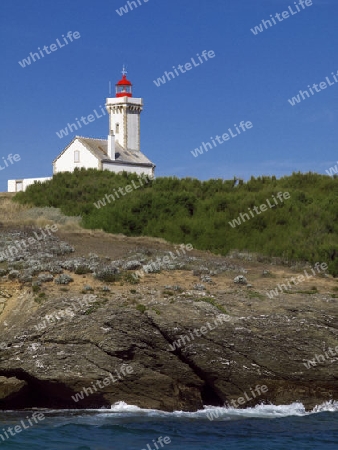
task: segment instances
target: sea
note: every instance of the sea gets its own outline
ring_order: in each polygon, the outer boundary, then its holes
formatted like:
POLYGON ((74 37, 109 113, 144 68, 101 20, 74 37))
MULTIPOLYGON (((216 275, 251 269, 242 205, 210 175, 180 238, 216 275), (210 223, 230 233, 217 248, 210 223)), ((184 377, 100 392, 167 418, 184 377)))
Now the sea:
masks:
POLYGON ((195 412, 167 412, 145 409, 119 402, 107 409, 91 410, 48 410, 0 411, 0 449, 25 450, 212 450, 338 450, 338 402, 328 402, 316 407, 311 411, 306 411, 301 403, 277 406, 271 405, 258 405, 254 408, 240 409, 225 407, 207 407, 195 412))

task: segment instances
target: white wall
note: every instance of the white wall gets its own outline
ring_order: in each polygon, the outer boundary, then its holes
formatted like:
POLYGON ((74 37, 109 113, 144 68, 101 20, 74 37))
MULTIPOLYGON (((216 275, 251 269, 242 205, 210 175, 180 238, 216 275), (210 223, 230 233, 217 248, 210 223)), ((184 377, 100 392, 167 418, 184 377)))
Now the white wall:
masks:
POLYGON ((154 172, 152 167, 136 167, 119 164, 113 164, 103 163, 103 170, 108 170, 115 173, 123 172, 124 171, 130 173, 135 173, 138 175, 145 174, 149 175, 153 175, 153 171, 154 172))
POLYGON ((130 113, 130 111, 127 115, 127 128, 128 132, 127 141, 127 148, 133 150, 140 151, 140 130, 139 126, 140 120, 140 114, 138 113, 130 113))
POLYGON ((34 184, 34 182, 43 182, 47 181, 51 179, 51 177, 46 177, 42 178, 36 178, 26 179, 8 180, 8 192, 14 192, 25 191, 28 186, 34 184))
POLYGON ((119 98, 107 98, 106 107, 109 114, 109 128, 115 134, 116 140, 123 148, 140 151, 140 117, 143 107, 143 99, 130 97, 121 97, 119 98), (116 124, 119 123, 119 133, 116 132, 116 124))
POLYGON ((54 174, 61 172, 67 172, 65 171, 73 172, 75 168, 91 168, 100 169, 98 160, 77 138, 62 155, 58 158, 54 164, 53 171, 54 174), (74 163, 74 153, 77 149, 80 153, 80 163, 74 163))

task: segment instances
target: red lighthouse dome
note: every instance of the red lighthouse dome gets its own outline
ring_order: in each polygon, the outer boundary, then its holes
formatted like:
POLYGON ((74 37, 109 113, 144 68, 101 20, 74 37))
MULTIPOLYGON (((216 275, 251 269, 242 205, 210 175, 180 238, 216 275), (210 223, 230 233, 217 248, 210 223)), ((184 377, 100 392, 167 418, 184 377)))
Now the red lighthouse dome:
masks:
POLYGON ((126 73, 127 73, 124 68, 122 72, 123 76, 121 80, 117 83, 116 84, 116 97, 122 97, 126 96, 128 97, 132 97, 132 84, 126 77, 126 73))

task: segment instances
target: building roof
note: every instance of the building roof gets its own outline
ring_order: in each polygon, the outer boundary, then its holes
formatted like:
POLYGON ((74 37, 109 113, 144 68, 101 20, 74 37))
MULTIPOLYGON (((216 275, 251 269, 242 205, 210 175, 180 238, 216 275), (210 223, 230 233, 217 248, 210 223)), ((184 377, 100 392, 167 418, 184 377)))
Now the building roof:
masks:
POLYGON ((79 140, 100 162, 111 164, 139 165, 141 166, 156 167, 143 153, 139 151, 127 150, 123 148, 116 142, 115 145, 115 160, 111 160, 108 155, 107 150, 107 139, 99 139, 77 136, 75 136, 71 143, 63 150, 53 162, 55 162, 69 147, 75 140, 79 140))

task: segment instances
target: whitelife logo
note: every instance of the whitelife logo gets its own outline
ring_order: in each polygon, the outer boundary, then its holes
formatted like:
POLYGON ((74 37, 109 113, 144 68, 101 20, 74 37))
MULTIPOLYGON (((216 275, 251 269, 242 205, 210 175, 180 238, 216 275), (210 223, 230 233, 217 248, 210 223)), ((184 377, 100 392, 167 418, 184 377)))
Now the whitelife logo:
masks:
POLYGON ((78 31, 75 32, 69 31, 66 38, 63 34, 62 36, 64 44, 60 40, 56 38, 56 44, 52 43, 49 47, 45 45, 42 50, 39 46, 38 49, 39 53, 33 53, 31 52, 29 56, 18 62, 22 68, 31 65, 31 63, 41 59, 45 57, 45 54, 48 55, 57 50, 64 47, 70 43, 73 42, 73 38, 76 40, 82 37, 78 31), (68 42, 68 38, 69 40, 70 42, 68 42))
POLYGON ((138 8, 138 5, 141 6, 145 3, 146 3, 150 0, 143 0, 143 4, 141 1, 142 0, 137 0, 138 4, 137 5, 136 1, 129 1, 123 6, 116 10, 116 12, 120 17, 124 14, 126 14, 130 11, 134 10, 134 8, 138 8))
MULTIPOLYGON (((127 185, 123 187, 119 187, 118 190, 119 191, 121 195, 125 196, 127 193, 131 193, 132 191, 144 186, 144 185, 141 180, 142 180, 146 183, 150 182, 149 181, 154 179, 154 175, 152 174, 143 174, 139 176, 138 175, 138 180, 140 183, 140 185, 135 184, 134 180, 131 181, 131 185, 127 185)), ((98 209, 107 205, 106 200, 110 203, 111 203, 111 199, 113 202, 121 197, 118 194, 116 189, 114 189, 114 195, 112 194, 107 194, 100 200, 97 201, 99 202, 94 202, 94 206, 98 209)))
POLYGON ((36 237, 28 237, 27 239, 23 239, 19 242, 18 240, 14 241, 14 245, 10 245, 5 248, 0 254, 0 259, 5 260, 27 249, 30 245, 34 245, 38 242, 44 240, 48 235, 52 237, 51 232, 56 233, 58 229, 57 225, 45 225, 44 229, 40 228, 41 236, 35 231, 33 233, 36 237))
MULTIPOLYGON (((267 210, 267 206, 268 205, 270 209, 276 206, 278 206, 278 203, 274 195, 272 195, 275 204, 271 204, 269 200, 270 199, 266 199, 267 204, 261 204, 259 207, 260 211, 259 211, 257 206, 254 206, 253 209, 255 211, 256 215, 258 215, 267 210)), ((228 222, 232 228, 234 228, 247 220, 251 219, 248 213, 239 213, 241 214, 237 218, 230 222, 228 222)), ((278 192, 277 197, 282 204, 284 200, 286 200, 290 198, 290 196, 289 192, 278 192)), ((251 208, 247 208, 252 218, 255 217, 251 208)))
MULTIPOLYGON (((236 400, 230 400, 231 406, 227 403, 224 404, 224 407, 229 408, 231 407, 238 408, 239 405, 243 405, 248 402, 261 395, 268 392, 268 387, 265 385, 259 386, 261 385, 256 385, 255 389, 250 388, 250 392, 253 397, 248 397, 247 392, 243 392, 244 396, 240 397, 236 400)), ((210 421, 215 420, 213 419, 218 419, 222 413, 222 412, 219 407, 207 413, 207 416, 210 421)))
POLYGON ((338 160, 337 163, 335 166, 329 168, 329 170, 326 170, 326 173, 330 176, 337 175, 338 173, 338 160))
POLYGON ((304 270, 304 275, 300 275, 296 277, 292 277, 287 280, 286 283, 278 284, 277 287, 269 292, 267 292, 267 296, 271 299, 288 290, 288 289, 292 289, 290 282, 296 285, 305 281, 305 279, 309 279, 315 276, 321 272, 322 271, 326 271, 328 267, 327 263, 322 263, 316 262, 313 269, 311 267, 312 274, 308 275, 307 270, 304 270), (314 269, 314 268, 317 270, 317 274, 314 269), (278 290, 279 288, 280 292, 278 290))
POLYGON ((208 58, 212 59, 216 56, 213 50, 208 51, 204 50, 200 56, 197 52, 197 57, 200 63, 196 62, 194 58, 191 58, 191 63, 187 62, 184 66, 180 64, 177 68, 173 65, 174 72, 170 71, 169 72, 165 71, 163 76, 158 78, 152 82, 158 87, 162 85, 166 84, 166 82, 176 78, 181 74, 183 74, 190 70, 194 67, 197 67, 204 63, 204 62, 209 60, 208 58), (201 58, 203 57, 205 61, 201 58), (179 69, 179 73, 177 69, 179 69))
POLYGON ((4 168, 0 163, 0 171, 4 170, 4 169, 9 167, 9 162, 12 166, 15 162, 19 162, 21 159, 20 155, 18 154, 12 155, 11 153, 9 154, 8 154, 7 158, 3 157, 2 158, 3 161, 1 162, 4 164, 4 168))
POLYGON ((319 363, 324 363, 327 361, 337 360, 338 354, 338 346, 333 350, 330 346, 327 351, 322 354, 318 355, 316 354, 314 359, 313 360, 309 360, 305 363, 306 362, 303 363, 307 369, 311 369, 309 368, 314 367, 319 363), (327 354, 330 353, 330 355, 327 354))
POLYGON ((256 26, 252 29, 251 27, 251 32, 255 35, 264 31, 264 29, 268 29, 267 23, 268 24, 270 28, 277 24, 278 23, 283 21, 284 19, 288 19, 289 17, 294 15, 300 12, 310 6, 312 6, 312 0, 299 0, 299 2, 298 3, 294 2, 294 3, 296 10, 295 12, 290 5, 288 8, 288 11, 284 11, 281 13, 276 13, 275 16, 270 15, 271 20, 262 20, 260 25, 256 26), (274 18, 278 19, 277 23, 275 19, 274 18), (299 9, 301 5, 302 9, 299 9), (264 28, 263 27, 264 24, 264 28))
POLYGON ((81 116, 80 120, 76 117, 75 119, 77 123, 77 125, 74 123, 67 123, 67 127, 58 131, 60 132, 56 132, 57 136, 61 139, 66 136, 68 136, 70 132, 71 133, 78 130, 78 128, 82 128, 82 126, 80 122, 81 121, 83 125, 88 125, 93 122, 97 119, 101 118, 106 115, 106 112, 102 106, 102 105, 98 106, 101 108, 102 115, 99 115, 95 108, 93 111, 94 114, 90 114, 87 116, 81 116), (88 122, 85 121, 87 120, 88 122))
POLYGON ((27 415, 26 417, 28 424, 29 425, 26 425, 24 420, 20 420, 20 424, 15 424, 11 427, 7 427, 6 431, 4 427, 1 435, 0 433, 0 440, 1 438, 0 444, 6 440, 6 439, 10 439, 10 437, 20 433, 24 430, 28 429, 36 424, 40 421, 44 420, 45 418, 44 414, 39 412, 34 412, 30 418, 27 415), (32 422, 34 421, 35 423, 32 422))
MULTIPOLYGON (((333 80, 328 77, 326 77, 326 82, 323 81, 318 84, 314 83, 312 86, 308 85, 309 90, 312 96, 320 92, 328 87, 335 85, 338 81, 338 70, 337 73, 332 72, 332 74, 334 82, 331 81, 333 80)), ((290 106, 294 106, 302 101, 308 99, 306 98, 310 98, 310 94, 307 90, 301 91, 303 90, 299 90, 299 94, 296 96, 292 97, 292 99, 288 99, 288 102, 292 105, 290 106)))
POLYGON ((84 395, 88 396, 94 394, 97 390, 97 385, 99 389, 103 389, 107 386, 116 382, 123 379, 121 377, 129 375, 133 373, 133 367, 128 365, 122 365, 119 370, 115 369, 116 377, 111 373, 109 373, 109 377, 107 377, 102 380, 97 380, 95 387, 95 382, 93 382, 91 387, 84 388, 78 393, 74 396, 72 396, 73 402, 77 402, 84 399, 84 395))
POLYGON ((217 135, 214 139, 213 137, 210 138, 214 146, 209 142, 202 142, 201 146, 192 150, 191 149, 191 154, 195 157, 197 157, 205 152, 207 152, 213 148, 217 147, 218 144, 222 144, 227 141, 231 138, 234 138, 241 134, 239 127, 241 128, 243 132, 252 128, 253 126, 252 122, 248 121, 241 121, 239 125, 234 124, 235 129, 238 134, 237 134, 230 128, 228 129, 229 133, 225 133, 221 136, 217 135), (217 144, 215 141, 216 138, 217 144))

